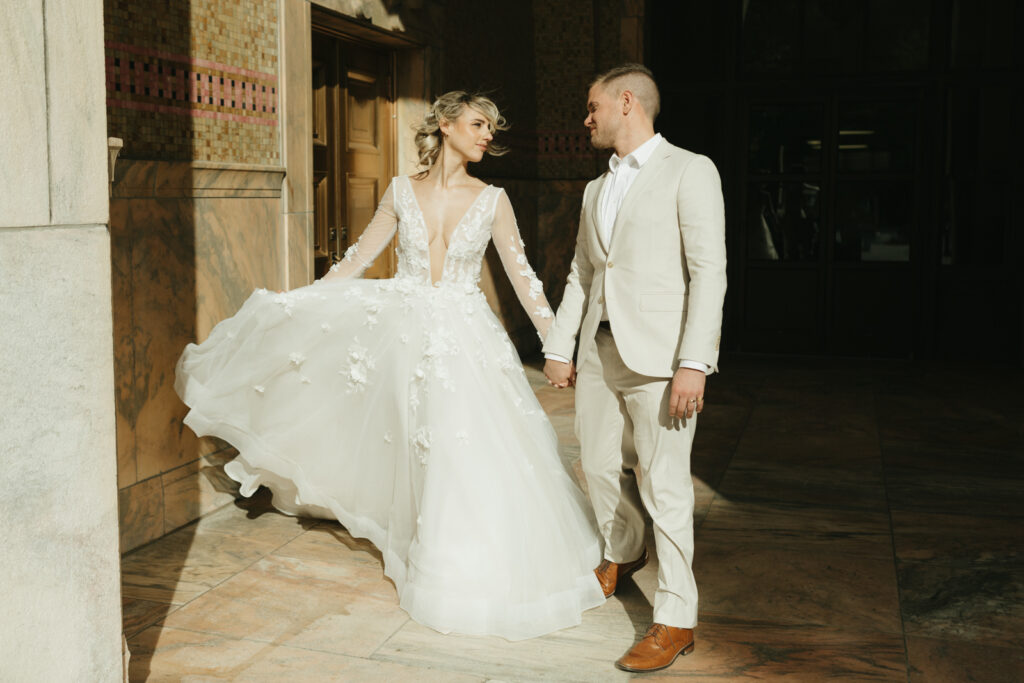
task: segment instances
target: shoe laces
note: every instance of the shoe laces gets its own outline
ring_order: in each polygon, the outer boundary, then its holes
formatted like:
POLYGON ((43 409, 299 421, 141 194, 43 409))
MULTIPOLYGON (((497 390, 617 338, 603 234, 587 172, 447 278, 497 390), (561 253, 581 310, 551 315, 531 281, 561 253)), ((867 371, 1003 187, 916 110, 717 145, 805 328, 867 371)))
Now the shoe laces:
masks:
POLYGON ((645 637, 651 637, 663 648, 668 648, 672 643, 672 639, 666 626, 655 622, 649 629, 645 637))

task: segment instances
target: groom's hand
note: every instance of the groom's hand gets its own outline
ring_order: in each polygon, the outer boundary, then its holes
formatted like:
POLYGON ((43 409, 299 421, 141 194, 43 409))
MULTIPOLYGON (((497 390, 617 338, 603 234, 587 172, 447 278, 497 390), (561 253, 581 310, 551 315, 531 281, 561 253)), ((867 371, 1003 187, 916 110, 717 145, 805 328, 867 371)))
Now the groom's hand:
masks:
POLYGON ((567 363, 552 359, 547 359, 544 366, 544 373, 551 385, 560 388, 564 388, 575 384, 575 370, 572 362, 567 363))
POLYGON ((704 394, 706 375, 703 371, 681 367, 675 373, 672 380, 669 408, 669 417, 690 419, 696 413, 702 412, 704 405, 704 394))

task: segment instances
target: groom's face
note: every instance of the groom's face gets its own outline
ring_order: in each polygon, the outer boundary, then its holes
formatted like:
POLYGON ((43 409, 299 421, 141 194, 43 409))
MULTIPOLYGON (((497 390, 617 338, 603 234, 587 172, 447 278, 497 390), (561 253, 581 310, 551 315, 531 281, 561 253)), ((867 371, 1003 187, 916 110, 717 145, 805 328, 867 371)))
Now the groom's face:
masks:
POLYGON ((589 89, 587 105, 588 114, 584 122, 590 133, 592 145, 596 148, 603 149, 613 147, 621 120, 619 113, 620 109, 617 105, 617 101, 599 84, 595 84, 589 89))

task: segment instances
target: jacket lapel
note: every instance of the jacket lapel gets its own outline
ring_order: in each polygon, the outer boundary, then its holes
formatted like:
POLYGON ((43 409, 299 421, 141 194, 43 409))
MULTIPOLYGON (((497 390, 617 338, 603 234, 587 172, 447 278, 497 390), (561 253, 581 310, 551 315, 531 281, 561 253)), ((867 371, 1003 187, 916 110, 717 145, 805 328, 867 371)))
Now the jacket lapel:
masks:
POLYGON ((598 213, 600 203, 599 199, 603 187, 609 175, 607 171, 600 176, 595 183, 589 199, 589 206, 585 207, 585 211, 591 227, 594 233, 594 240, 606 254, 610 245, 605 244, 601 236, 598 213))
POLYGON ((663 139, 640 170, 625 196, 616 217, 611 236, 611 244, 606 247, 609 254, 623 228, 623 217, 633 210, 636 198, 642 194, 646 188, 655 182, 659 176, 659 171, 664 159, 670 156, 671 146, 663 139))

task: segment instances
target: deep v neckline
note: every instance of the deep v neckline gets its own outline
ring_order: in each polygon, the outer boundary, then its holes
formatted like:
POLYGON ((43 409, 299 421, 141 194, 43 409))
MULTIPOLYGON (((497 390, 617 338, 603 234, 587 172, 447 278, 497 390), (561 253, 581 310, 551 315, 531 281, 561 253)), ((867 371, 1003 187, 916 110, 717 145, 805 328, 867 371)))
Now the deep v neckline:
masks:
MULTIPOLYGON (((441 265, 440 278, 437 282, 433 282, 430 254, 430 244, 429 229, 427 225, 426 218, 412 184, 410 176, 405 176, 406 182, 421 223, 424 233, 423 239, 428 261, 428 279, 432 284, 436 285, 443 281, 447 270, 448 256, 450 252, 450 246, 454 241, 466 219, 486 192, 491 187, 490 183, 484 186, 472 200, 456 223, 447 241, 441 265)), ((443 230, 440 235, 443 242, 444 236, 443 230)))

